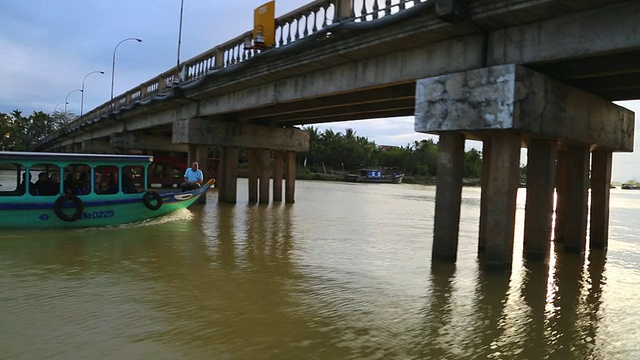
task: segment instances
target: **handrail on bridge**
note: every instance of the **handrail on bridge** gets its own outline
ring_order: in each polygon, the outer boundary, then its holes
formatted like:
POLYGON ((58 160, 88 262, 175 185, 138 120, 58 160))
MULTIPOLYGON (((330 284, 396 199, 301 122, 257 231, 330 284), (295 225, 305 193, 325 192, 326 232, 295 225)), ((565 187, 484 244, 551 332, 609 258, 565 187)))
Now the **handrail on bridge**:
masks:
MULTIPOLYGON (((168 90, 176 86, 181 86, 198 80, 218 70, 230 67, 250 59, 260 53, 260 50, 244 48, 245 40, 252 37, 251 29, 236 37, 181 63, 179 67, 179 74, 175 67, 145 82, 86 113, 46 137, 39 145, 46 144, 64 133, 69 133, 82 128, 123 109, 156 96, 161 96, 168 90)), ((429 0, 370 0, 316 0, 276 19, 276 48, 283 47, 316 33, 335 23, 342 22, 363 22, 374 21, 383 17, 397 13, 429 0), (351 1, 349 14, 339 14, 338 6, 340 1, 351 1)))

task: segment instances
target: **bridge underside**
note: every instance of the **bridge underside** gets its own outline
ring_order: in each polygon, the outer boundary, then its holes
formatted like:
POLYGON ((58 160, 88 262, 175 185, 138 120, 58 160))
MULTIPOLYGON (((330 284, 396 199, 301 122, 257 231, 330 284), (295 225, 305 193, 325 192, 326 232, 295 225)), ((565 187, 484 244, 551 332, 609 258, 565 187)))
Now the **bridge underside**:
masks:
POLYGON ((566 249, 580 252, 585 251, 589 208, 590 212, 590 248, 607 248, 609 209, 609 191, 613 151, 633 151, 634 113, 593 95, 521 66, 511 64, 418 80, 415 131, 440 134, 440 158, 438 166, 433 254, 434 259, 456 260, 465 138, 477 138, 483 141, 483 172, 479 240, 479 251, 488 266, 510 266, 512 259, 517 189, 520 178, 520 147, 528 145, 527 193, 524 230, 525 256, 547 258, 552 237, 566 249), (587 202, 591 188, 591 206, 587 202), (554 193, 557 201, 554 210, 554 193))

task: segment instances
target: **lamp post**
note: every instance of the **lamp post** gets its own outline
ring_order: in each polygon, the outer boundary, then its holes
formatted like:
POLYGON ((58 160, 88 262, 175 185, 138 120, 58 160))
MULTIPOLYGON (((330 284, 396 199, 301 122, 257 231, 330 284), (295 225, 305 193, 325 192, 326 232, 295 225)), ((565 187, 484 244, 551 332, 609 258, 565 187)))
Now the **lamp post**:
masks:
POLYGON ((85 88, 85 81, 89 75, 96 73, 104 74, 104 71, 92 71, 85 76, 82 82, 81 93, 82 91, 81 102, 81 111, 80 115, 82 118, 83 113, 83 109, 85 88))
POLYGON ((64 101, 66 102, 61 102, 55 105, 53 111, 55 114, 58 110, 57 109, 57 107, 63 104, 65 104, 68 102, 64 101))
POLYGON ((76 89, 71 91, 66 95, 65 100, 65 109, 64 111, 65 119, 66 121, 67 111, 68 97, 73 93, 78 91, 82 92, 82 89, 76 89))
POLYGON ((177 59, 177 64, 176 68, 179 73, 180 59, 181 46, 182 30, 183 10, 184 8, 184 0, 181 0, 180 16, 179 21, 179 31, 178 38, 177 59))
POLYGON ((112 64, 111 85, 111 101, 113 101, 114 83, 115 62, 116 58, 116 51, 120 44, 121 44, 126 41, 134 40, 138 42, 139 43, 143 41, 139 38, 135 38, 131 37, 133 38, 128 38, 124 39, 117 44, 114 49, 113 53, 112 64))

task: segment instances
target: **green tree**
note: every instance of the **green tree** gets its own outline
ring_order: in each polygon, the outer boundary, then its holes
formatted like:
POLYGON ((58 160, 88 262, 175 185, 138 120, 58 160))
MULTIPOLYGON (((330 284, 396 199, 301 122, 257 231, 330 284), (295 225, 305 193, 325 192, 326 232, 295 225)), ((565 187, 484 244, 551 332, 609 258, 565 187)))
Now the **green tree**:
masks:
POLYGON ((480 178, 482 174, 482 153, 477 150, 473 148, 466 152, 465 151, 464 160, 464 176, 468 178, 480 178))

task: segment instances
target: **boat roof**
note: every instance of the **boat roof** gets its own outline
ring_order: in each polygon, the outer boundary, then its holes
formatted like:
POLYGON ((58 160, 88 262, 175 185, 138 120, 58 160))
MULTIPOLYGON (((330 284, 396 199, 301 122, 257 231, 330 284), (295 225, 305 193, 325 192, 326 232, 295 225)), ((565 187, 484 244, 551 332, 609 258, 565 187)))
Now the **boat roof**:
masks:
POLYGON ((153 161, 153 156, 149 155, 129 155, 107 154, 92 154, 70 153, 31 152, 0 151, 0 162, 8 162, 13 161, 23 163, 37 163, 46 162, 69 163, 117 163, 121 164, 128 163, 149 163, 153 161))

